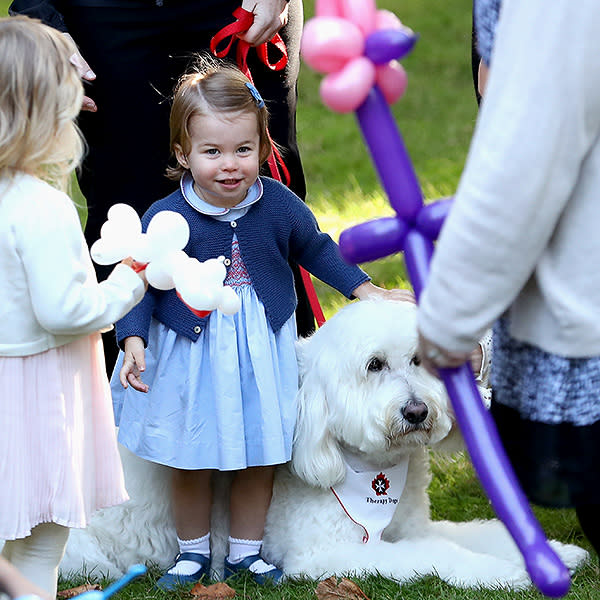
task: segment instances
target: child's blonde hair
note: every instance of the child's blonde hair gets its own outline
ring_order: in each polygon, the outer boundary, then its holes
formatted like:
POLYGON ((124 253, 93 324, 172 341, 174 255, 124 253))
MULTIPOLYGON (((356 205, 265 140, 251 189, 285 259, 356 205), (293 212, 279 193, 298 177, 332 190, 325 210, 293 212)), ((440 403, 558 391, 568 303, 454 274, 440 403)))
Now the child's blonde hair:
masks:
MULTIPOLYGON (((189 125, 192 117, 205 115, 209 113, 225 113, 250 112, 256 114, 259 136, 259 160, 261 165, 269 156, 272 150, 272 144, 267 131, 268 121, 268 112, 263 101, 252 93, 253 87, 248 87, 249 80, 237 67, 230 63, 218 61, 204 55, 198 57, 192 70, 181 77, 175 89, 170 115, 170 146, 172 154, 175 155, 175 146, 179 145, 186 155, 191 149, 190 140, 189 125)), ((166 174, 169 179, 178 180, 187 170, 177 162, 177 166, 167 168, 166 174)))
POLYGON ((69 62, 76 49, 66 36, 34 19, 22 16, 0 18, 0 177, 11 177, 18 172, 24 172, 41 178, 63 190, 68 186, 69 175, 80 163, 84 147, 83 140, 74 121, 79 112, 83 97, 83 87, 75 67, 69 62))

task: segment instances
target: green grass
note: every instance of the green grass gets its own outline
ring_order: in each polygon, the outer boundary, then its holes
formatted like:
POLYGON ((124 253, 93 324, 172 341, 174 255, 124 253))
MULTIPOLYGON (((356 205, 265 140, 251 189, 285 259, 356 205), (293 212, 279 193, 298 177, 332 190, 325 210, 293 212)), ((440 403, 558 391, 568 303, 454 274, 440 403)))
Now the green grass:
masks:
MULTIPOLYGON (((409 80, 406 95, 392 108, 427 200, 453 194, 465 160, 476 114, 470 67, 471 0, 380 0, 378 7, 391 9, 410 27, 420 34, 420 39, 411 55, 403 61, 409 80)), ((368 219, 393 214, 383 194, 353 115, 336 115, 323 107, 318 96, 319 76, 303 67, 299 84, 298 132, 308 185, 308 201, 323 228, 336 238, 343 229, 368 219)), ((433 517, 437 519, 464 520, 493 517, 493 513, 466 457, 450 461, 433 461, 434 479, 430 489, 433 517)), ((354 579, 372 600, 460 599, 473 600, 522 600, 543 598, 535 589, 519 592, 479 590, 456 590, 432 576, 403 586, 380 577, 354 579)), ((588 547, 572 510, 544 510, 535 508, 535 512, 549 537, 588 547)), ((293 581, 274 590, 260 588, 247 580, 234 585, 240 598, 301 600, 314 599, 315 581, 293 581)), ((380 286, 409 287, 401 256, 395 256, 363 266, 380 286)), ((600 598, 598 566, 595 560, 575 574, 568 600, 592 600, 600 598)), ((167 594, 153 590, 152 585, 158 573, 152 569, 149 576, 132 584, 118 595, 124 600, 140 600, 144 598, 190 598, 185 591, 167 594)), ((327 318, 348 301, 321 284, 315 284, 327 318)), ((86 578, 61 582, 62 589, 82 583, 86 578)), ((0 0, 0 14, 6 14, 8 2, 0 0)), ((313 3, 308 1, 306 8, 307 19, 311 14, 313 3)))

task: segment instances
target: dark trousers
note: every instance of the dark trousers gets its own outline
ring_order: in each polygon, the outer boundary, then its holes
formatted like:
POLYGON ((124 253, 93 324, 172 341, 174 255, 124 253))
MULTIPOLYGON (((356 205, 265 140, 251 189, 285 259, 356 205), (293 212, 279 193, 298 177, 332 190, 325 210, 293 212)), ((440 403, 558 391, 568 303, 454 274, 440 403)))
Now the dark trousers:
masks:
MULTIPOLYGON (((86 94, 93 98, 98 107, 98 113, 82 113, 79 123, 90 149, 79 177, 80 187, 87 200, 88 214, 85 235, 89 245, 98 239, 109 207, 120 201, 135 207, 140 215, 155 201, 173 191, 177 184, 163 176, 169 159, 169 120, 170 96, 179 76, 188 68, 193 53, 208 49, 211 37, 225 25, 233 21, 232 11, 241 4, 240 0, 211 0, 200 2, 177 0, 165 1, 162 6, 136 3, 128 7, 107 5, 98 7, 67 0, 60 5, 69 31, 79 45, 81 53, 97 75, 96 81, 86 85, 86 94)), ((299 67, 299 47, 302 23, 302 2, 291 0, 289 24, 280 32, 288 48, 289 60, 285 71, 273 72, 256 60, 256 53, 250 49, 249 65, 256 86, 265 99, 271 116, 270 127, 271 136, 283 149, 284 160, 291 176, 291 189, 304 200, 306 191, 304 177, 296 140, 295 114, 297 97, 296 86, 299 67)), ((314 320, 302 285, 297 276, 299 303, 297 317, 299 334, 305 335, 314 329, 314 320)), ((104 339, 107 368, 112 371, 118 349, 112 334, 104 339)), ((104 279, 111 270, 100 266, 97 270, 99 279, 104 279)))
POLYGON ((600 559, 600 504, 580 504, 575 506, 576 514, 581 527, 582 531, 594 549, 594 550, 600 559))

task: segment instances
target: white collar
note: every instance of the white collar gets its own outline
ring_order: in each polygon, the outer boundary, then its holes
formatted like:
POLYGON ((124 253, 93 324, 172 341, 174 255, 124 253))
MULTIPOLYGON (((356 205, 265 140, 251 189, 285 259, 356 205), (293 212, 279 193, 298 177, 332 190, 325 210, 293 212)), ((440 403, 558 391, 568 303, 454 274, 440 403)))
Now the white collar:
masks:
POLYGON ((257 178, 256 182, 248 189, 246 196, 241 202, 234 207, 230 208, 224 208, 215 206, 207 202, 197 194, 194 188, 194 181, 190 173, 186 171, 180 180, 180 190, 185 199, 194 209, 203 214, 210 216, 222 216, 227 214, 231 211, 246 209, 260 199, 263 193, 263 185, 261 179, 257 178))
POLYGON ((367 543, 371 540, 380 540, 382 532, 390 522, 405 487, 409 461, 408 456, 403 458, 398 464, 385 468, 375 468, 371 465, 366 464, 354 455, 345 454, 346 477, 342 483, 330 489, 349 518, 364 530, 363 543, 367 543), (353 466, 348 465, 350 460, 353 466))

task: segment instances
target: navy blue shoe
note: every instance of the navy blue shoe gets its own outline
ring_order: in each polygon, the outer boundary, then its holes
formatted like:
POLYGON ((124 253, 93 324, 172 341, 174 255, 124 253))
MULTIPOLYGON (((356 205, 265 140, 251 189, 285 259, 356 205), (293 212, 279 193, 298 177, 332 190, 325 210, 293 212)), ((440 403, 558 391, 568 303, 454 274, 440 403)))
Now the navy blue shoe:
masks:
POLYGON ((259 554, 257 554, 245 558, 237 563, 230 563, 225 557, 224 564, 224 579, 234 576, 240 575, 247 572, 257 584, 262 585, 269 583, 275 585, 279 584, 283 574, 281 570, 274 566, 263 572, 257 573, 253 572, 250 567, 259 561, 263 562, 266 567, 268 565, 259 554))
POLYGON ((155 586, 164 591, 170 591, 181 585, 198 582, 204 576, 208 577, 210 573, 210 558, 201 554, 191 552, 179 553, 175 558, 174 564, 170 566, 166 573, 156 582, 155 586), (179 562, 184 560, 196 562, 199 566, 198 570, 194 573, 189 575, 169 574, 168 571, 174 567, 179 562))

